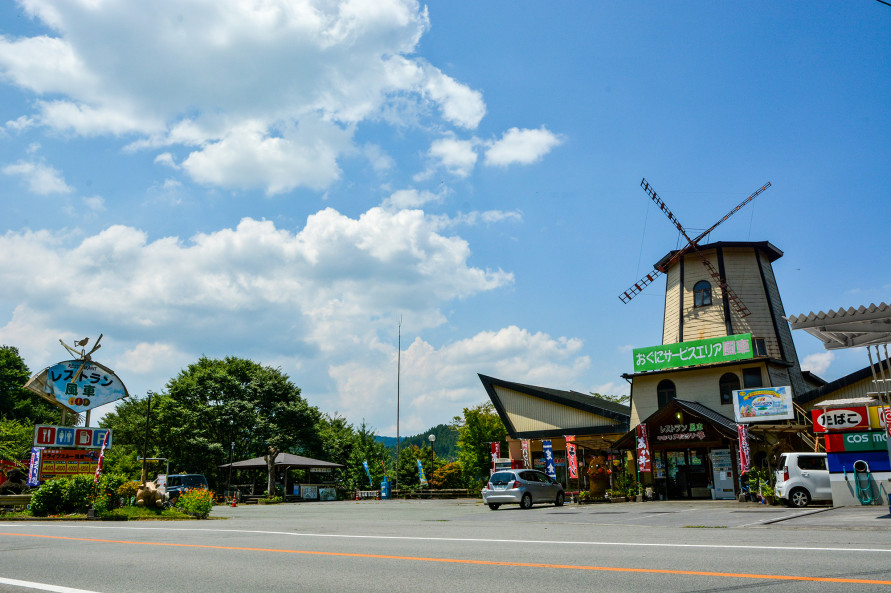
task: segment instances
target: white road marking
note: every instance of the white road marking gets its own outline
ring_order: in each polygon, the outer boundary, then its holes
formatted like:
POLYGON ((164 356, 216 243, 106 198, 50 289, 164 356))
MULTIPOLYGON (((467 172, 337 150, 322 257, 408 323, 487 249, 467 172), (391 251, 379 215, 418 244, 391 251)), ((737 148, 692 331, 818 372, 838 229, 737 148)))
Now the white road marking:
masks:
POLYGON ((41 525, 31 524, 9 524, 0 526, 0 531, 12 528, 32 528, 39 527, 63 529, 81 529, 170 532, 182 532, 186 531, 212 533, 226 533, 272 535, 307 538, 329 538, 352 539, 416 541, 426 541, 514 544, 591 546, 632 547, 725 549, 748 550, 785 550, 824 552, 850 552, 891 553, 891 548, 855 548, 810 546, 810 547, 780 545, 776 546, 719 544, 690 544, 668 543, 596 541, 538 540, 479 538, 462 538, 341 534, 329 534, 252 530, 196 528, 140 527, 117 526, 45 524, 41 525))
POLYGON ((98 593, 98 592, 74 588, 63 586, 17 580, 0 577, 0 584, 12 585, 25 588, 36 589, 43 591, 48 591, 58 593, 98 593))

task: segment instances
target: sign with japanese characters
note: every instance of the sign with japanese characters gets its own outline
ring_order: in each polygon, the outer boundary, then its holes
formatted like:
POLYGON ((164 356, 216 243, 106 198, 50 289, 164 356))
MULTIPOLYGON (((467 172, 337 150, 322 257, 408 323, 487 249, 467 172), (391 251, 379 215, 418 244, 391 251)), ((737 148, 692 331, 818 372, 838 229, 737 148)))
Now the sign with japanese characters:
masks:
POLYGON ((58 450, 45 449, 42 453, 40 469, 40 480, 56 477, 66 477, 81 474, 94 474, 98 465, 99 453, 94 451, 89 451, 72 449, 58 450))
POLYGON ((792 390, 790 385, 780 387, 764 387, 732 391, 732 396, 736 421, 745 423, 780 420, 794 419, 794 411, 792 401, 792 390))
POLYGON ((887 427, 885 419, 886 410, 891 411, 891 407, 887 406, 872 406, 867 408, 869 419, 869 424, 872 429, 883 429, 887 427))
POLYGON ((37 425, 35 429, 33 446, 38 447, 63 448, 101 448, 106 434, 109 433, 109 440, 105 447, 110 447, 112 442, 110 429, 82 427, 73 427, 49 425, 37 425))
POLYGON ((706 432, 707 428, 700 422, 665 424, 657 426, 656 442, 683 441, 703 441, 711 436, 706 432))
POLYGON ((739 470, 740 475, 744 475, 749 471, 751 463, 751 458, 750 449, 748 441, 748 430, 746 425, 742 424, 737 425, 739 449, 739 470))
POLYGON ((729 336, 634 349, 634 372, 651 371, 672 368, 747 359, 753 358, 753 353, 750 333, 729 336))
POLYGON ((105 404, 113 402, 128 396, 125 386, 112 370, 94 361, 76 360, 69 360, 50 367, 30 379, 26 387, 54 403, 76 413, 84 412, 105 404))
POLYGON ((866 407, 860 406, 854 407, 837 408, 824 410, 812 410, 812 415, 815 432, 826 432, 856 430, 865 430, 869 428, 869 422, 866 407))
POLYGON ((553 479, 556 480, 556 471, 553 454, 552 445, 551 440, 542 440, 542 448, 544 457, 546 474, 553 479))
POLYGON ((636 428, 638 463, 638 472, 647 472, 652 471, 651 460, 651 455, 646 424, 639 424, 636 428))

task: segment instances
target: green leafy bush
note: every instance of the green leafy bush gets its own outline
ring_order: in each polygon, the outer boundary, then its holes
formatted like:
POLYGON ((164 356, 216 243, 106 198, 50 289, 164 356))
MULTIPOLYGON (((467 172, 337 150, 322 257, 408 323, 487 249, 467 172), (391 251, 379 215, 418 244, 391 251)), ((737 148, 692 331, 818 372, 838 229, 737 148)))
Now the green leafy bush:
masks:
POLYGON ((35 516, 46 516, 62 512, 65 502, 67 487, 67 479, 58 479, 45 482, 32 496, 30 504, 30 509, 35 516))
POLYGON ((192 515, 199 519, 203 519, 207 518, 214 505, 213 493, 206 489, 191 488, 187 490, 180 495, 177 501, 176 506, 182 511, 192 515))
POLYGON ((85 512, 91 507, 98 490, 92 474, 81 474, 67 478, 67 483, 63 507, 63 512, 85 512))

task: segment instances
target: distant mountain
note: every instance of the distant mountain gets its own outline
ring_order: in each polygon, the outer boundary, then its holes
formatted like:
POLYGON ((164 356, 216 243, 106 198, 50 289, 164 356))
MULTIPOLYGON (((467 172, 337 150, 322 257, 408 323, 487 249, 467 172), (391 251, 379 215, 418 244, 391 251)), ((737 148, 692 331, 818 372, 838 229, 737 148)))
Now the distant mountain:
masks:
MULTIPOLYGON (((452 461, 457 459, 457 448, 458 434, 456 430, 448 425, 444 424, 440 424, 420 433, 416 435, 407 437, 399 436, 400 448, 411 445, 422 447, 430 445, 429 435, 434 434, 436 439, 433 443, 433 449, 437 456, 447 460, 452 461)), ((396 437, 383 436, 376 435, 376 440, 382 443, 389 448, 395 449, 397 440, 396 437)))

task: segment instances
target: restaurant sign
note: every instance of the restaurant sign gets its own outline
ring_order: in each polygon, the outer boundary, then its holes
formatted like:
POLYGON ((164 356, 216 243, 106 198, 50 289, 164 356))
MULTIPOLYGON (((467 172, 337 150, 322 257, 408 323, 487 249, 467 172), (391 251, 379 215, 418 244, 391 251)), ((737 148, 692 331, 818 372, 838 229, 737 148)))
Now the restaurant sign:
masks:
POLYGON ((748 423, 753 422, 794 419, 794 411, 792 401, 792 390, 790 386, 764 387, 733 391, 733 402, 736 421, 748 423))
POLYGON ((656 437, 656 442, 687 441, 702 441, 707 438, 706 429, 702 423, 694 422, 689 423, 680 423, 676 424, 660 425, 656 437))
POLYGON ((68 360, 45 369, 30 379, 25 387, 57 405, 77 413, 81 413, 126 397, 128 393, 122 381, 111 369, 94 361, 76 360, 68 360))
POLYGON ((704 364, 726 362, 753 358, 753 352, 751 344, 751 333, 728 336, 634 349, 634 372, 650 371, 704 364))

